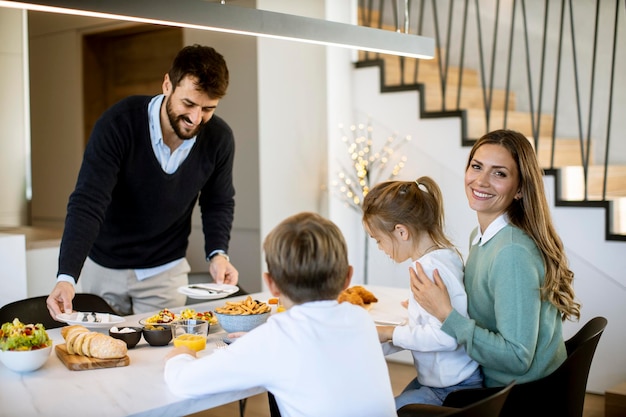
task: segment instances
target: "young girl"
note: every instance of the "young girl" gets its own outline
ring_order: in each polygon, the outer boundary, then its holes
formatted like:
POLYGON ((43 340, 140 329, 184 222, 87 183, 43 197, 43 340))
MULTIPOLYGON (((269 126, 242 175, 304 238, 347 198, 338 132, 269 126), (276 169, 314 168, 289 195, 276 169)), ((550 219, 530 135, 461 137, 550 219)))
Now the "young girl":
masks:
MULTIPOLYGON (((365 230, 377 243, 379 248, 396 262, 400 263, 410 258, 413 262, 419 261, 423 268, 431 274, 436 268, 447 286, 452 303, 456 310, 467 316, 467 299, 463 283, 463 259, 443 232, 443 220, 444 216, 441 192, 436 183, 429 177, 422 177, 415 181, 393 181, 381 183, 372 188, 365 198, 363 204, 363 222, 365 230)), ((412 296, 408 301, 409 324, 398 326, 377 326, 380 342, 386 342, 384 346, 386 355, 403 349, 412 351, 417 376, 396 399, 396 408, 413 403, 441 405, 447 394, 457 389, 482 387, 482 374, 477 363, 468 356, 463 346, 441 330, 442 322, 421 307, 412 296)))

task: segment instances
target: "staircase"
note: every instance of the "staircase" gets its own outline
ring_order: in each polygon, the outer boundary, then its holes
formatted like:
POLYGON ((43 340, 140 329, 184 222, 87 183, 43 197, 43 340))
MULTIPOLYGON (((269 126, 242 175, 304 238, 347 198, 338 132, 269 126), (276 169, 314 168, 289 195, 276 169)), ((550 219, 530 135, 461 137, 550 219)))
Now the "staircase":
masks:
MULTIPOLYGON (((558 128, 557 118, 559 114, 541 110, 534 102, 542 102, 535 95, 548 94, 541 89, 533 92, 533 87, 522 92, 510 87, 512 78, 510 67, 506 77, 506 88, 485 87, 494 84, 485 65, 479 65, 477 70, 464 65, 463 58, 459 58, 460 66, 451 66, 450 50, 456 46, 451 44, 453 35, 449 31, 446 44, 438 33, 443 32, 437 25, 427 34, 421 21, 417 25, 419 34, 436 37, 437 54, 433 60, 422 60, 365 52, 360 52, 357 67, 379 66, 381 75, 381 92, 419 90, 419 118, 459 117, 461 121, 461 136, 463 145, 470 146, 473 141, 489 131, 501 128, 513 129, 524 133, 535 146, 540 164, 547 174, 555 177, 556 183, 555 206, 603 207, 606 213, 605 235, 607 240, 626 241, 626 165, 597 162, 611 160, 608 155, 603 155, 602 146, 596 143, 596 139, 583 134, 578 137, 557 136, 558 128), (531 108, 525 111, 517 104, 521 101, 531 108), (520 97, 524 95, 531 95, 525 101, 520 97)), ((360 11, 361 24, 395 31, 398 25, 386 24, 384 1, 378 10, 360 11)), ((494 62, 505 61, 505 57, 495 53, 495 45, 492 54, 491 71, 494 71, 494 62)), ((418 19, 424 19, 428 12, 424 7, 424 1, 420 3, 418 19)), ((431 13, 434 20, 439 18, 435 4, 441 5, 448 2, 433 2, 431 13)), ((583 122, 568 118, 568 124, 592 124, 591 116, 583 122)), ((452 1, 449 8, 449 25, 453 24, 452 1)), ((586 59, 593 60, 591 56, 578 56, 578 60, 586 59)), ((537 81, 538 75, 529 70, 529 80, 533 75, 537 81)), ((625 8, 615 10, 615 14, 624 14, 625 8)), ((579 120, 583 119, 580 115, 581 103, 577 103, 579 120)), ((582 90, 576 77, 576 91, 582 90)), ((567 15, 568 9, 563 8, 562 15, 567 15)), ((553 82, 557 87, 558 96, 558 79, 553 82)), ((464 43, 460 53, 463 57, 464 43)))

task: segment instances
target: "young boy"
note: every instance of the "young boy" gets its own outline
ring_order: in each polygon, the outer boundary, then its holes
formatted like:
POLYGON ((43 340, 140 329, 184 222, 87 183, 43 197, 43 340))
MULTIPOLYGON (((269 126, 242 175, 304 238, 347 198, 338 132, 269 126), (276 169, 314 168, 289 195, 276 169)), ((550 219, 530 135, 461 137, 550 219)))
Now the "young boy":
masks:
POLYGON ((185 348, 175 348, 166 358, 165 381, 172 392, 180 396, 194 397, 260 386, 273 393, 282 417, 297 416, 394 416, 396 412, 388 371, 374 323, 365 309, 351 304, 337 302, 338 294, 349 285, 353 269, 348 263, 346 243, 338 227, 330 221, 314 213, 300 213, 286 219, 270 232, 263 245, 268 272, 263 277, 271 293, 280 299, 288 311, 270 316, 266 323, 256 328, 225 349, 217 350, 210 355, 197 359, 194 352, 185 348))

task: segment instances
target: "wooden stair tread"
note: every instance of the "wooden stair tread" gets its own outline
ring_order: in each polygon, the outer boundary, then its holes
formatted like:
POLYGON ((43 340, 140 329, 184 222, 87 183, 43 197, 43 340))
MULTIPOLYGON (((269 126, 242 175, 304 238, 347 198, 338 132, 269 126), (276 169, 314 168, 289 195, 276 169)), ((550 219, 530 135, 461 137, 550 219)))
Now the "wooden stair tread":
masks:
MULTIPOLYGON (((584 175, 582 166, 565 166, 560 168, 561 172, 561 198, 568 200, 582 200, 584 197, 584 175)), ((626 197, 626 166, 622 165, 609 165, 607 169, 606 193, 607 197, 616 198, 626 197)), ((591 199, 590 195, 600 200, 603 193, 604 181, 604 166, 592 165, 588 167, 587 174, 588 182, 587 199, 591 199)))
MULTIPOLYGON (((446 85, 453 86, 457 85, 462 71, 456 67, 450 67, 447 69, 440 69, 436 62, 406 58, 402 59, 401 57, 380 54, 380 58, 385 62, 385 85, 398 85, 405 84, 410 85, 415 83, 415 73, 417 64, 417 82, 424 83, 441 83, 441 72, 446 71, 444 74, 446 81, 446 85), (403 69, 403 77, 401 77, 401 70, 403 69), (404 61, 404 68, 400 65, 404 61)), ((464 68, 462 72, 461 83, 465 86, 480 86, 480 81, 478 71, 464 68)))
MULTIPOLYGON (((506 111, 495 109, 490 110, 490 116, 489 129, 485 117, 485 111, 482 109, 466 109, 467 117, 468 137, 474 139, 480 137, 489 130, 504 127, 505 114, 506 116, 506 128, 518 131, 528 136, 532 136, 532 129, 531 116, 529 113, 517 111, 506 111)), ((539 136, 550 136, 553 129, 553 116, 549 114, 542 114, 539 136)))
MULTIPOLYGON (((578 139, 570 138, 555 138, 554 143, 554 161, 551 161, 553 144, 551 136, 539 136, 538 145, 537 157, 542 168, 557 168, 565 166, 571 166, 582 165, 583 158, 581 155, 581 147, 578 139)), ((593 161, 593 145, 589 159, 593 161)), ((529 137, 529 139, 534 146, 533 138, 529 137)))
MULTIPOLYGON (((426 111, 439 111, 457 109, 457 97, 459 92, 456 86, 451 86, 446 89, 446 95, 445 110, 443 107, 443 102, 440 88, 425 88, 425 97, 426 111)), ((473 108, 483 108, 484 100, 483 91, 482 87, 476 86, 465 86, 464 84, 460 93, 461 97, 458 107, 462 109, 473 108)), ((491 109, 504 110, 506 103, 506 94, 504 90, 492 90, 491 101, 491 109)), ((509 92, 508 99, 508 110, 515 111, 515 95, 509 92)))

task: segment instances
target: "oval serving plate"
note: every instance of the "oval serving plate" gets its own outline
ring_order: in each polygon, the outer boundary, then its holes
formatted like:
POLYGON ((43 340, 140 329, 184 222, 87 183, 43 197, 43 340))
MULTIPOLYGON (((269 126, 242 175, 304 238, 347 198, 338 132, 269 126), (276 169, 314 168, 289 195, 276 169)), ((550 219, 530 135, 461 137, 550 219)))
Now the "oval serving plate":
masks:
POLYGON ((81 325, 87 328, 105 328, 112 327, 113 325, 126 321, 123 317, 107 313, 87 312, 76 312, 69 314, 65 313, 57 315, 56 319, 71 325, 81 325))
POLYGON ((178 292, 185 295, 190 298, 206 300, 219 299, 227 297, 239 291, 239 287, 234 285, 210 283, 201 283, 197 284, 192 284, 185 286, 178 287, 178 292))

